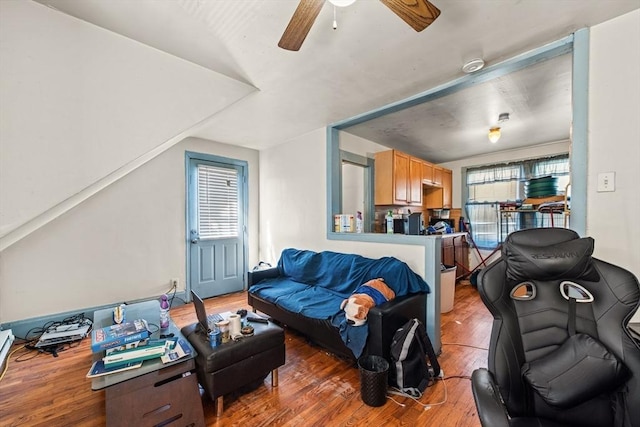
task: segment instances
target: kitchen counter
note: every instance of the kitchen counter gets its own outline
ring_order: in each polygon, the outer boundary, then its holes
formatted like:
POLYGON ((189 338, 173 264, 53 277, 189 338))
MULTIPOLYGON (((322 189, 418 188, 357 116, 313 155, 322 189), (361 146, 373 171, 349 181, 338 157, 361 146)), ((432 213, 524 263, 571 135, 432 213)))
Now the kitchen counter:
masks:
POLYGON ((454 232, 456 233, 440 234, 435 234, 437 235, 441 235, 443 239, 448 238, 454 238, 464 236, 468 235, 467 234, 467 232, 454 232))

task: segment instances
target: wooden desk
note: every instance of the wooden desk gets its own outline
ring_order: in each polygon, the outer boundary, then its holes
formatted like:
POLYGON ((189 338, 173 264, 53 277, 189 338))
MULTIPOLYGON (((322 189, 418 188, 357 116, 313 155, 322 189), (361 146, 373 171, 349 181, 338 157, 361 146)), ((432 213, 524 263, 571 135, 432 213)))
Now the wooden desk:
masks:
MULTIPOLYGON (((159 358, 145 361, 140 368, 94 378, 92 382, 92 390, 105 390, 106 421, 107 427, 132 426, 149 426, 164 425, 180 419, 179 425, 205 426, 201 399, 195 372, 195 350, 191 347, 192 355, 164 365, 159 358)), ((152 331, 159 328, 159 302, 154 300, 125 306, 126 319, 146 319, 152 331)), ((94 328, 112 325, 112 309, 105 309, 94 312, 94 328)), ((170 327, 162 333, 172 334, 188 343, 174 323, 170 320, 170 327)), ((104 351, 94 354, 94 360, 102 359, 104 351)), ((152 333, 152 338, 159 338, 160 330, 152 333)))

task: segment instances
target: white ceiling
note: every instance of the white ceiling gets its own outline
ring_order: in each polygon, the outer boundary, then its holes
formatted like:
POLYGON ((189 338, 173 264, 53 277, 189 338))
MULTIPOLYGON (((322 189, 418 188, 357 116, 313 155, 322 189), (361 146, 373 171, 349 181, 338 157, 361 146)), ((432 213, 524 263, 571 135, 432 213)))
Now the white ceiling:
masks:
MULTIPOLYGON (((337 9, 338 30, 332 30, 333 6, 326 3, 299 52, 280 50, 277 43, 297 5, 297 0, 37 0, 58 10, 230 77, 253 85, 260 90, 219 113, 196 136, 221 142, 260 149, 276 145, 315 129, 376 109, 462 76, 461 66, 467 60, 480 56, 490 65, 566 36, 580 28, 592 26, 640 7, 639 0, 432 0, 443 14, 429 27, 418 34, 377 0, 359 0, 351 6, 337 9)), ((570 120, 570 58, 548 61, 478 87, 454 94, 404 112, 349 130, 386 145, 406 144, 407 150, 435 162, 464 158, 490 151, 567 139, 570 120), (498 144, 488 144, 485 133, 497 120, 497 114, 507 111, 513 116, 503 128, 503 136, 498 144)))

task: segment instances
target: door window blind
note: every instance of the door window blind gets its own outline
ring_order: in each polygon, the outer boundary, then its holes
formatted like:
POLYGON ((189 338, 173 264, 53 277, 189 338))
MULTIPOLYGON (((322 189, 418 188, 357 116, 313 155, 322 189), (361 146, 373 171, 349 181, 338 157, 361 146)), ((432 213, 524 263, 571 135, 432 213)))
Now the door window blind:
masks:
POLYGON ((228 238, 237 237, 239 224, 238 182, 238 170, 199 164, 197 168, 198 208, 198 219, 199 235, 201 239, 228 238))

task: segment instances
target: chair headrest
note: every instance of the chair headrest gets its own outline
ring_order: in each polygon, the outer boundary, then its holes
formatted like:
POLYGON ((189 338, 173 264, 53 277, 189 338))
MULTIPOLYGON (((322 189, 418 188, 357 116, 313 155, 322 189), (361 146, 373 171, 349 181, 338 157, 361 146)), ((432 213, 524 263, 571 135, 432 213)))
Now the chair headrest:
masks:
POLYGON ((506 239, 502 249, 502 256, 506 263, 506 270, 507 278, 514 281, 533 280, 548 280, 567 279, 593 281, 598 281, 600 277, 592 262, 592 255, 594 248, 594 241, 591 237, 579 238, 577 234, 571 230, 559 229, 555 232, 551 229, 532 229, 514 233, 506 239))

